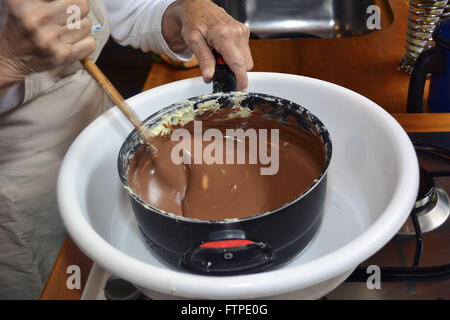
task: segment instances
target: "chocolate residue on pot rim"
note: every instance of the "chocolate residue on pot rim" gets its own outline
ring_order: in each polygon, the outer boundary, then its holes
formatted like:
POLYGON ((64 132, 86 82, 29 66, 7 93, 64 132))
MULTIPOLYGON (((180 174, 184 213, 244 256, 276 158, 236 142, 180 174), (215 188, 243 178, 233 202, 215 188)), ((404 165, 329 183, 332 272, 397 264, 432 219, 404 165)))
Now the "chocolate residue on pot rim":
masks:
MULTIPOLYGON (((273 108, 269 106, 263 106, 252 111, 247 108, 236 107, 232 108, 211 108, 212 104, 196 111, 191 117, 186 117, 187 111, 178 112, 178 119, 184 119, 183 123, 174 121, 176 114, 169 115, 169 121, 159 121, 159 134, 154 136, 152 143, 158 146, 159 164, 154 165, 147 160, 140 147, 130 161, 127 175, 130 188, 144 202, 163 211, 189 218, 214 221, 246 218, 274 210, 296 199, 316 183, 325 166, 326 156, 322 141, 318 135, 297 127, 295 119, 290 117, 282 123, 271 118, 267 108, 273 108), (170 141, 170 133, 177 128, 184 128, 193 134, 194 128, 194 120, 202 120, 203 132, 210 128, 215 128, 224 133, 226 129, 278 129, 280 134, 279 149, 279 172, 272 176, 261 176, 259 169, 264 166, 260 163, 256 164, 248 164, 248 157, 245 164, 190 164, 189 169, 189 182, 175 176, 170 188, 166 188, 158 179, 157 168, 163 166, 164 171, 174 165, 170 158, 170 151, 177 142, 170 141)), ((203 141, 202 152, 210 145, 203 141)), ((246 154, 248 156, 249 144, 245 142, 246 154)), ((195 140, 191 139, 191 149, 195 140)), ((175 172, 169 169, 166 173, 175 172)), ((234 148, 235 156, 238 151, 234 148)))

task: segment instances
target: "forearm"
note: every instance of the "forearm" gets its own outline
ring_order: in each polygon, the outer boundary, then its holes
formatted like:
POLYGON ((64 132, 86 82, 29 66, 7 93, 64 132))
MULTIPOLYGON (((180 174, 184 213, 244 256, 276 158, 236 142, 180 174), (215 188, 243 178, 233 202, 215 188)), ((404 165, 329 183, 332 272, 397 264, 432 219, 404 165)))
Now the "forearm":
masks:
POLYGON ((24 80, 26 75, 29 71, 25 65, 17 58, 16 58, 11 50, 7 45, 7 43, 0 36, 0 110, 0 114, 8 111, 19 105, 23 99, 24 93, 24 80))
MULTIPOLYGON (((159 53, 164 53, 173 59, 184 60, 188 60, 192 58, 192 54, 189 50, 181 52, 174 52, 166 41, 169 38, 163 36, 162 32, 163 16, 174 0, 144 0, 126 1, 104 0, 103 1, 109 12, 111 28, 111 34, 114 40, 120 44, 125 46, 129 45, 135 48, 139 48, 145 52, 152 51, 159 53)), ((182 28, 178 28, 179 34, 182 28)), ((177 26, 173 25, 171 28, 177 26)))
POLYGON ((0 90, 5 90, 15 84, 22 81, 27 73, 27 69, 24 65, 20 60, 16 58, 10 48, 9 49, 5 42, 0 36, 0 90))
POLYGON ((1 91, 5 91, 6 90, 12 86, 23 81, 25 78, 25 76, 17 71, 17 70, 3 63, 0 63, 0 97, 1 95, 1 91))
POLYGON ((222 55, 225 61, 236 76, 238 90, 244 90, 247 86, 247 71, 254 67, 249 46, 248 45, 250 30, 243 24, 235 20, 210 0, 143 0, 125 1, 103 0, 110 14, 111 34, 116 41, 123 45, 129 45, 147 51, 153 51, 167 54, 171 59, 190 60, 195 53, 205 82, 210 82, 213 76, 215 65, 215 60, 211 50, 213 48, 222 55))

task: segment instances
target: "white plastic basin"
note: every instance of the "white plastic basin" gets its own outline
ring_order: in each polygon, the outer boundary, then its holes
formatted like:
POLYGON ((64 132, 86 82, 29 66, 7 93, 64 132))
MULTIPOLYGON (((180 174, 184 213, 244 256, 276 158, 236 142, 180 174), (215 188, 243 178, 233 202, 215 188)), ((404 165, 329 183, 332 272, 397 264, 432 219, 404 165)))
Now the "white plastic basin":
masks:
MULTIPOLYGON (((304 106, 320 118, 329 130, 333 144, 333 157, 328 173, 328 186, 323 223, 311 246, 291 263, 277 270, 248 275, 220 277, 195 275, 168 268, 153 257, 140 237, 126 192, 121 187, 116 164, 119 149, 126 137, 133 129, 117 108, 113 108, 98 118, 80 134, 67 153, 61 169, 58 184, 58 200, 64 224, 73 240, 89 257, 108 271, 133 283, 153 298, 204 298, 208 299, 273 298, 319 298, 335 288, 362 262, 380 249, 395 235, 407 218, 417 195, 419 176, 418 164, 414 149, 404 130, 388 113, 371 101, 352 91, 323 81, 299 76, 273 73, 249 73, 249 91, 279 96, 304 106)), ((145 92, 129 99, 129 103, 143 119, 165 106, 189 97, 210 93, 211 85, 205 85, 199 77, 168 84, 145 92)))

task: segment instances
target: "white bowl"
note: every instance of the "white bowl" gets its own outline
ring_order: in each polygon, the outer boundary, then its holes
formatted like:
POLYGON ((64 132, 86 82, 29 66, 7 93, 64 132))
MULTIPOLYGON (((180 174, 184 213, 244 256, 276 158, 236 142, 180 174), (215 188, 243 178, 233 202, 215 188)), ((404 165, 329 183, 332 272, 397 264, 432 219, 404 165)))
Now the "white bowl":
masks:
MULTIPOLYGON (((175 298, 237 299, 244 298, 319 298, 335 288, 361 263, 383 247, 396 233, 407 219, 417 195, 419 176, 416 154, 408 137, 399 124, 379 106, 355 92, 327 82, 299 76, 273 73, 249 73, 249 91, 279 96, 304 106, 321 119, 329 131, 333 142, 333 158, 328 171, 328 185, 323 222, 315 239, 308 249, 289 264, 276 270, 248 275, 219 277, 195 275, 171 269, 160 263, 146 248, 138 232, 137 225, 126 192, 122 189, 118 175, 116 162, 120 146, 133 128, 116 107, 98 118, 81 133, 67 153, 61 168, 58 184, 58 201, 65 226, 73 240, 89 257, 108 271, 133 283, 151 297, 175 298)), ((200 78, 193 78, 154 88, 128 100, 142 119, 171 104, 189 97, 210 93, 212 86, 204 84, 200 78)))

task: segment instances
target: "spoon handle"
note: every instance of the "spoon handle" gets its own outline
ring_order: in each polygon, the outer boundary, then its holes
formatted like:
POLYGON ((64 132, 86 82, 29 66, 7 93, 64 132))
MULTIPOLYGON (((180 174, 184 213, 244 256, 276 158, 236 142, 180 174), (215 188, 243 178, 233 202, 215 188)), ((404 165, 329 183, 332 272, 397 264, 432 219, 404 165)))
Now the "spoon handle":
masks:
POLYGON ((110 98, 113 101, 141 135, 144 141, 148 141, 149 134, 146 129, 146 128, 136 113, 132 110, 128 104, 122 96, 114 86, 104 74, 90 58, 84 58, 81 62, 84 67, 103 89, 110 98))

